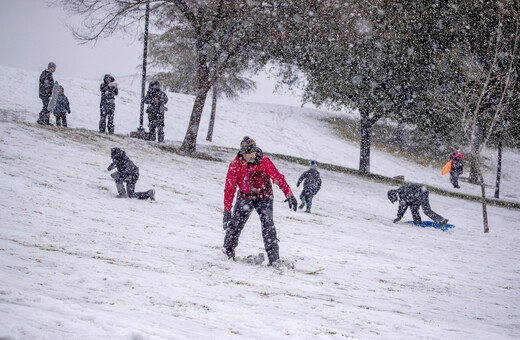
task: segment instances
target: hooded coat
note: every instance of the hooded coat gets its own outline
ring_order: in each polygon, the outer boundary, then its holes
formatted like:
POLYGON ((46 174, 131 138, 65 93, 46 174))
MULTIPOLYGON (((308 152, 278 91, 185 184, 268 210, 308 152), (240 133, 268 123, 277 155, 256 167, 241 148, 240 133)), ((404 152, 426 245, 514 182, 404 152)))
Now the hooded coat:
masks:
POLYGON ((115 81, 115 78, 110 75, 106 74, 103 82, 100 86, 101 98, 100 106, 102 107, 111 105, 115 105, 115 96, 118 95, 118 88, 114 86, 109 86, 109 84, 115 81), (109 78, 110 82, 107 82, 107 78, 109 78))
POLYGON ((238 191, 237 200, 256 200, 273 199, 273 194, 272 183, 278 185, 285 195, 285 197, 293 196, 292 192, 283 175, 277 169, 268 156, 264 155, 261 149, 257 148, 255 160, 251 163, 246 162, 240 150, 234 160, 230 163, 227 174, 224 192, 224 210, 231 210, 233 205, 233 200, 238 186, 238 191))
POLYGON ((54 84, 54 82, 52 72, 47 69, 41 73, 39 80, 39 98, 42 99, 48 99, 51 97, 54 84))
POLYGON ((133 163, 122 149, 118 148, 112 148, 111 151, 112 164, 110 164, 107 170, 110 171, 115 168, 116 168, 122 178, 124 182, 136 182, 139 176, 139 168, 133 163))

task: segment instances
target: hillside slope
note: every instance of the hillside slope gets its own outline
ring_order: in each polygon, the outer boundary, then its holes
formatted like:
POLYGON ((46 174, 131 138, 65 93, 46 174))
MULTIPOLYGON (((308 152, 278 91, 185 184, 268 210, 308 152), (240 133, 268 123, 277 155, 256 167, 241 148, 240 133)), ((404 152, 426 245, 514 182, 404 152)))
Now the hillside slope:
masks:
MULTIPOLYGON (((17 339, 376 339, 515 339, 520 337, 520 296, 519 211, 489 206, 491 234, 482 234, 480 204, 431 194, 432 209, 449 218, 456 228, 445 232, 391 223, 398 209, 386 199, 386 191, 392 187, 347 175, 322 170, 323 188, 314 200, 313 214, 289 211, 279 188, 275 188, 275 219, 282 257, 296 262, 297 268, 325 268, 322 274, 311 276, 288 270, 281 271, 229 261, 221 254, 223 185, 228 163, 234 154, 202 142, 199 150, 223 161, 193 159, 164 151, 152 143, 119 135, 100 134, 85 126, 94 124, 97 112, 77 103, 71 116, 71 128, 42 127, 34 123, 37 103, 21 102, 16 110, 4 100, 0 110, 0 183, 4 189, 0 204, 0 339, 17 339), (122 147, 141 170, 137 190, 156 189, 157 202, 115 198, 115 186, 108 171, 111 147, 122 147)), ((317 145, 327 145, 329 135, 318 136, 293 117, 272 126, 316 137, 313 142, 290 143, 279 133, 272 133, 265 149, 287 148, 289 154, 317 145)), ((241 236, 237 256, 263 252, 258 216, 253 213, 241 236)), ((306 167, 273 159, 297 195, 296 180, 306 167)), ((223 121, 234 122, 237 107, 249 108, 251 104, 237 104, 232 111, 224 105, 219 112, 223 121)), ((219 140, 225 146, 236 145, 235 137, 221 136, 219 140)), ((278 106, 278 116, 291 115, 278 106)), ((123 103, 117 109, 121 117, 126 109, 123 103)), ((254 134, 229 130, 229 134, 254 134)), ((183 96, 172 95, 177 101, 181 102, 183 96)))

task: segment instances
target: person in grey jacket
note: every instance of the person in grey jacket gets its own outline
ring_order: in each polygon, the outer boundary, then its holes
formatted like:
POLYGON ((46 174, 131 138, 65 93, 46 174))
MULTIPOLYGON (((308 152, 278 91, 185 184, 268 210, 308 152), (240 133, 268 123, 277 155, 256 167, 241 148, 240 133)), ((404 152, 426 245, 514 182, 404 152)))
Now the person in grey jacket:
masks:
POLYGON ((422 207, 424 213, 436 223, 441 225, 444 229, 448 221, 431 209, 429 201, 429 192, 426 187, 420 184, 407 184, 395 190, 389 190, 387 194, 389 200, 393 203, 399 200, 399 206, 397 216, 398 217, 392 221, 396 223, 401 220, 401 219, 409 206, 413 217, 413 222, 416 224, 422 224, 422 220, 419 212, 419 208, 422 207))
POLYGON ((309 213, 311 212, 312 202, 313 197, 315 196, 320 189, 322 183, 319 172, 317 169, 317 164, 314 160, 310 162, 310 169, 304 172, 300 177, 297 183, 298 188, 303 180, 303 189, 300 195, 301 205, 300 203, 299 209, 302 209, 306 204, 306 212, 309 213))
POLYGON ((133 163, 122 149, 118 148, 111 148, 111 157, 113 162, 108 166, 107 170, 110 171, 115 168, 118 170, 110 175, 115 181, 118 192, 118 198, 129 197, 129 198, 148 199, 155 200, 155 190, 153 189, 143 192, 135 192, 135 185, 139 178, 139 168, 133 163), (126 183, 126 192, 125 190, 124 183, 126 183))
POLYGON ((56 64, 53 62, 49 62, 47 69, 42 72, 39 79, 39 97, 42 101, 43 107, 39 114, 39 118, 37 121, 38 124, 43 125, 52 125, 49 120, 50 120, 50 113, 48 109, 48 105, 53 91, 54 81, 52 73, 54 73, 56 69, 56 64))

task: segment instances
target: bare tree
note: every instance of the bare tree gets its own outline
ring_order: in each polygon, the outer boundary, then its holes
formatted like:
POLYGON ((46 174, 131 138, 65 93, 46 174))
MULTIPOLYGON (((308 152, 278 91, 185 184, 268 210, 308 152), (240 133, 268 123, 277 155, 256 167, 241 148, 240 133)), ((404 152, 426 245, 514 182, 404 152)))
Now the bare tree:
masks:
MULTIPOLYGON (((459 51, 457 62, 465 67, 460 67, 460 82, 452 84, 454 91, 450 92, 446 91, 442 93, 441 98, 444 102, 447 109, 459 117, 464 135, 470 146, 481 190, 484 232, 489 233, 486 201, 485 182, 482 173, 482 162, 481 153, 484 146, 488 144, 491 137, 499 132, 500 126, 510 108, 518 99, 519 94, 518 89, 520 22, 518 13, 507 9, 501 4, 497 4, 497 14, 495 33, 487 42, 488 50, 488 58, 478 60, 472 57, 468 51, 459 51), (510 20, 509 30, 504 34, 505 25, 504 19, 510 20)), ((456 61, 452 54, 452 61, 456 61)))

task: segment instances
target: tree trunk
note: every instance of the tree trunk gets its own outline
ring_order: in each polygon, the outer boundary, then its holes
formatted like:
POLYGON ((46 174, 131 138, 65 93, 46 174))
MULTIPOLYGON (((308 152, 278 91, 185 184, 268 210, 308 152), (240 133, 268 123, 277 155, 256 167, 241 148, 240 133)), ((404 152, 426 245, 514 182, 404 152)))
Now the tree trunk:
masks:
POLYGON ((480 156, 479 149, 477 149, 476 153, 473 154, 475 161, 478 177, 479 182, 481 187, 482 207, 483 217, 484 233, 488 233, 489 231, 488 221, 486 200, 485 187, 484 179, 482 174, 480 160, 480 156))
POLYGON ((204 106, 209 89, 200 89, 195 99, 194 105, 192 111, 187 131, 183 142, 180 149, 183 152, 189 154, 196 152, 196 144, 200 123, 201 118, 204 106))
POLYGON ((211 112, 208 130, 206 140, 210 142, 212 142, 212 138, 213 132, 216 113, 217 100, 218 94, 217 90, 217 86, 216 83, 213 87, 212 92, 212 101, 211 112))
POLYGON ((371 129, 374 123, 373 121, 369 119, 368 114, 361 112, 360 117, 361 115, 360 126, 360 137, 361 135, 360 144, 360 157, 359 172, 363 174, 370 174, 370 160, 371 138, 371 129))
POLYGON ((473 158, 470 163, 469 180, 470 183, 477 184, 479 183, 479 179, 477 165, 477 160, 476 160, 474 155, 480 154, 479 153, 479 148, 482 142, 481 133, 480 134, 480 129, 477 122, 475 129, 474 135, 472 136, 471 151, 473 158))
POLYGON ((499 136, 498 147, 498 154, 497 169, 496 184, 494 196, 495 198, 499 199, 500 183, 501 177, 501 173, 502 153, 502 136, 499 136))

